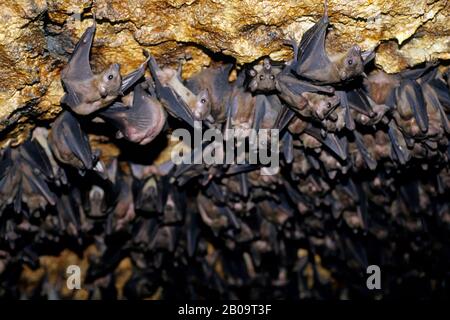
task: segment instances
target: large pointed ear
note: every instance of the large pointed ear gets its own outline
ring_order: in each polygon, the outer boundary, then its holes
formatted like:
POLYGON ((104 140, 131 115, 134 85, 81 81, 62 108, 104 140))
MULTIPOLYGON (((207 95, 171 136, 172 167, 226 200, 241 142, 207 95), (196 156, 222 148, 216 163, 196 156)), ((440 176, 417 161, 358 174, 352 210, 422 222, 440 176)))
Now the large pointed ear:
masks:
POLYGON ((93 77, 93 73, 90 66, 90 53, 96 29, 96 24, 95 19, 92 26, 87 28, 77 44, 70 58, 69 59, 68 64, 62 74, 62 81, 82 81, 93 77))
POLYGON ((375 49, 371 49, 373 50, 369 50, 361 52, 361 57, 363 61, 363 64, 366 65, 370 63, 370 62, 374 60, 375 56, 376 56, 375 49))

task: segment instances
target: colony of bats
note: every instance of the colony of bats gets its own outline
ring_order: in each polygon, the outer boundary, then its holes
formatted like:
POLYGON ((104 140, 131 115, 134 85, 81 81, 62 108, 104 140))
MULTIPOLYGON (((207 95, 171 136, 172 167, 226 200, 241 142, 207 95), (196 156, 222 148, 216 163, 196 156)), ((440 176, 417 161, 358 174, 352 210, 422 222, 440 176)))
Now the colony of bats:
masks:
POLYGON ((267 299, 389 297, 408 295, 417 297, 450 296, 450 263, 449 150, 450 76, 444 67, 433 61, 397 74, 387 74, 373 66, 374 52, 362 52, 357 45, 342 54, 330 56, 324 48, 329 23, 326 6, 324 16, 303 36, 298 46, 293 41, 294 59, 286 63, 274 63, 268 58, 238 70, 235 81, 229 81, 234 64, 217 62, 183 82, 179 70, 161 68, 150 54, 136 71, 121 77, 119 64, 114 64, 97 75, 91 69, 89 57, 96 27, 95 23, 85 31, 60 75, 66 94, 61 100, 65 109, 49 128, 38 127, 24 145, 1 149, 0 174, 0 297, 58 298, 62 283, 48 283, 46 276, 30 294, 19 291, 19 278, 24 266, 38 269, 40 255, 56 255, 67 248, 81 255, 88 246, 95 245, 100 255, 91 261, 83 282, 91 298, 117 298, 114 270, 126 256, 132 261, 132 275, 123 288, 125 297, 132 299, 152 296, 159 287, 162 298, 250 298, 267 299), (121 156, 102 161, 90 144, 86 131, 94 126, 113 128, 112 141, 128 140, 131 144, 152 146, 156 137, 166 135, 178 127, 190 128, 199 120, 205 128, 280 129, 280 171, 274 175, 261 175, 263 167, 256 165, 176 165, 169 160, 161 164, 148 163, 144 152, 139 156, 142 162, 125 158, 129 144, 121 144, 121 156), (380 266, 382 272, 382 289, 373 293, 366 288, 366 267, 372 264, 380 266))

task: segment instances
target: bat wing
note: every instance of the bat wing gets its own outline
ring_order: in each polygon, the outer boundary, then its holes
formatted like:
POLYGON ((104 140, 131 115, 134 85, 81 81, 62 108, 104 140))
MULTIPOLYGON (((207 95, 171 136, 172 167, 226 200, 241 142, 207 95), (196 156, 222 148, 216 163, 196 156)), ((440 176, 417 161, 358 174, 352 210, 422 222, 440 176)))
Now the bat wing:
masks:
POLYGON ((315 25, 305 32, 300 42, 298 55, 298 59, 296 68, 296 72, 299 76, 310 79, 315 80, 320 77, 320 73, 324 73, 331 64, 325 49, 325 39, 329 22, 327 13, 325 13, 322 17, 315 25))
POLYGON ((410 158, 410 154, 406 146, 406 143, 401 143, 405 141, 404 140, 402 134, 391 121, 389 125, 388 134, 389 137, 391 141, 392 147, 392 157, 393 157, 399 161, 402 165, 406 163, 409 159, 410 158))
POLYGON ((355 128, 355 123, 350 111, 350 105, 347 97, 347 93, 344 91, 335 91, 338 96, 340 100, 340 104, 344 109, 344 120, 345 126, 348 130, 353 131, 355 128))
POLYGON ((57 139, 64 139, 64 142, 78 159, 82 162, 85 168, 83 169, 91 170, 93 167, 93 156, 87 135, 82 131, 79 123, 77 119, 69 112, 65 111, 62 115, 62 118, 60 122, 61 128, 60 132, 62 135, 57 139))
POLYGON ((310 127, 306 128, 304 132, 315 138, 328 148, 331 152, 337 156, 342 160, 347 160, 347 143, 343 139, 339 139, 334 133, 328 133, 324 139, 322 136, 319 128, 310 126, 310 127))
POLYGON ((115 102, 114 104, 100 112, 99 111, 99 116, 104 119, 115 127, 121 132, 125 132, 127 125, 127 117, 130 112, 129 110, 134 107, 126 107, 123 103, 119 102, 115 102))
POLYGON ((248 172, 256 170, 260 168, 262 166, 258 164, 232 164, 234 165, 230 165, 230 166, 225 173, 227 175, 234 175, 240 173, 248 172))
POLYGON ((426 103, 439 112, 441 120, 442 126, 444 129, 446 133, 450 133, 450 124, 441 101, 441 100, 436 92, 433 87, 432 87, 427 83, 425 83, 422 87, 423 94, 425 99, 426 103))
POLYGON ((94 76, 90 66, 90 53, 96 29, 96 22, 90 27, 88 27, 78 42, 74 50, 62 75, 62 79, 65 85, 67 85, 67 82, 74 81, 81 81, 89 79, 94 76))
POLYGON ((282 139, 283 145, 283 152, 285 159, 287 163, 292 163, 294 158, 293 142, 293 138, 290 132, 286 130, 283 135, 282 139))
POLYGON ((61 101, 61 103, 66 105, 70 107, 71 108, 76 108, 81 102, 80 96, 77 93, 72 87, 69 82, 64 82, 64 79, 63 81, 64 87, 66 92, 63 97, 61 101))
POLYGON ((43 148, 38 143, 33 140, 28 140, 20 147, 20 152, 22 156, 33 168, 38 170, 43 173, 45 177, 49 178, 53 178, 53 170, 49 159, 43 148))
POLYGON ((122 82, 120 90, 123 93, 127 91, 129 89, 140 79, 144 76, 146 67, 148 62, 150 58, 148 58, 145 62, 141 64, 139 68, 133 71, 122 78, 122 82))
POLYGON ((377 166, 377 162, 372 156, 367 149, 364 143, 364 141, 360 133, 356 131, 354 131, 355 142, 357 147, 363 158, 367 166, 370 170, 374 170, 377 166))
POLYGON ((282 108, 278 114, 278 116, 275 122, 274 128, 276 128, 281 131, 285 129, 296 113, 289 108, 284 105, 283 104, 282 108))
POLYGON ((265 95, 258 95, 256 96, 255 107, 255 112, 254 116, 253 127, 255 130, 259 130, 261 128, 266 111, 270 109, 270 103, 265 95))
POLYGON ((418 125, 422 132, 427 132, 429 124, 428 114, 426 109, 426 105, 422 90, 420 85, 416 81, 407 79, 403 81, 398 89, 396 105, 402 104, 406 107, 410 107, 413 113, 415 119, 418 125))
POLYGON ((351 108, 362 114, 369 116, 367 117, 372 117, 374 116, 374 112, 372 106, 372 105, 363 89, 359 88, 355 89, 347 92, 347 96, 348 104, 351 108))
POLYGON ((148 63, 149 69, 155 84, 155 90, 159 99, 161 100, 171 115, 175 117, 184 121, 192 127, 194 127, 194 119, 191 111, 187 105, 168 87, 163 86, 159 79, 157 75, 157 71, 160 70, 154 58, 150 56, 148 63))
POLYGON ((294 94, 299 95, 305 92, 322 93, 326 93, 330 94, 334 93, 334 88, 330 86, 321 86, 315 85, 309 82, 301 80, 297 78, 291 74, 282 74, 278 76, 277 81, 281 83, 288 91, 294 94))

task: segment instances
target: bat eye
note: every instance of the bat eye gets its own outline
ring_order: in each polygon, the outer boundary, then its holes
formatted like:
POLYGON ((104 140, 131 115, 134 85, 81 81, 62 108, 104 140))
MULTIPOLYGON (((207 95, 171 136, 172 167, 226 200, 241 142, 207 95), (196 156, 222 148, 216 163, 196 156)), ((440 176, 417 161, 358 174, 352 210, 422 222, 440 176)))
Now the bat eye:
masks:
POLYGON ((352 61, 351 59, 347 61, 348 65, 352 65, 353 63, 353 59, 352 61))
POLYGON ((274 75, 271 75, 270 78, 272 80, 274 80, 274 75))
POLYGON ((206 102, 206 99, 203 98, 199 101, 203 104, 207 103, 206 102))
POLYGON ((260 80, 264 80, 264 75, 260 75, 259 79, 260 77, 260 80))
POLYGON ((111 75, 108 75, 108 80, 112 80, 113 79, 113 75, 109 74, 111 75))

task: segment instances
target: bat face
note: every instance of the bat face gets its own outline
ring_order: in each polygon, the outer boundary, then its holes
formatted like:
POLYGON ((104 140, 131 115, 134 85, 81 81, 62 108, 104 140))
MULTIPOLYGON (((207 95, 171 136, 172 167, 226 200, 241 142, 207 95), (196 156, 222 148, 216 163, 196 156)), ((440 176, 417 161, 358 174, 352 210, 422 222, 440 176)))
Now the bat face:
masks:
POLYGON ((109 67, 99 75, 99 82, 98 89, 102 98, 106 98, 109 96, 113 97, 117 97, 119 93, 121 86, 122 82, 122 78, 120 74, 120 64, 113 64, 109 67))
POLYGON ((269 59, 267 58, 263 60, 263 65, 257 65, 252 68, 249 72, 249 74, 252 79, 249 84, 248 88, 252 92, 260 91, 261 92, 271 92, 276 90, 276 79, 277 75, 281 72, 281 69, 273 67, 272 66, 269 59))
POLYGON ((200 92, 195 100, 193 109, 192 110, 193 115, 195 120, 201 121, 202 120, 206 119, 209 115, 211 111, 211 100, 208 89, 205 89, 201 91, 200 92))
POLYGON ((361 49, 357 46, 353 46, 347 53, 343 59, 340 66, 339 71, 340 78, 343 82, 348 79, 351 79, 362 74, 364 70, 364 65, 363 60, 361 56, 361 49))

